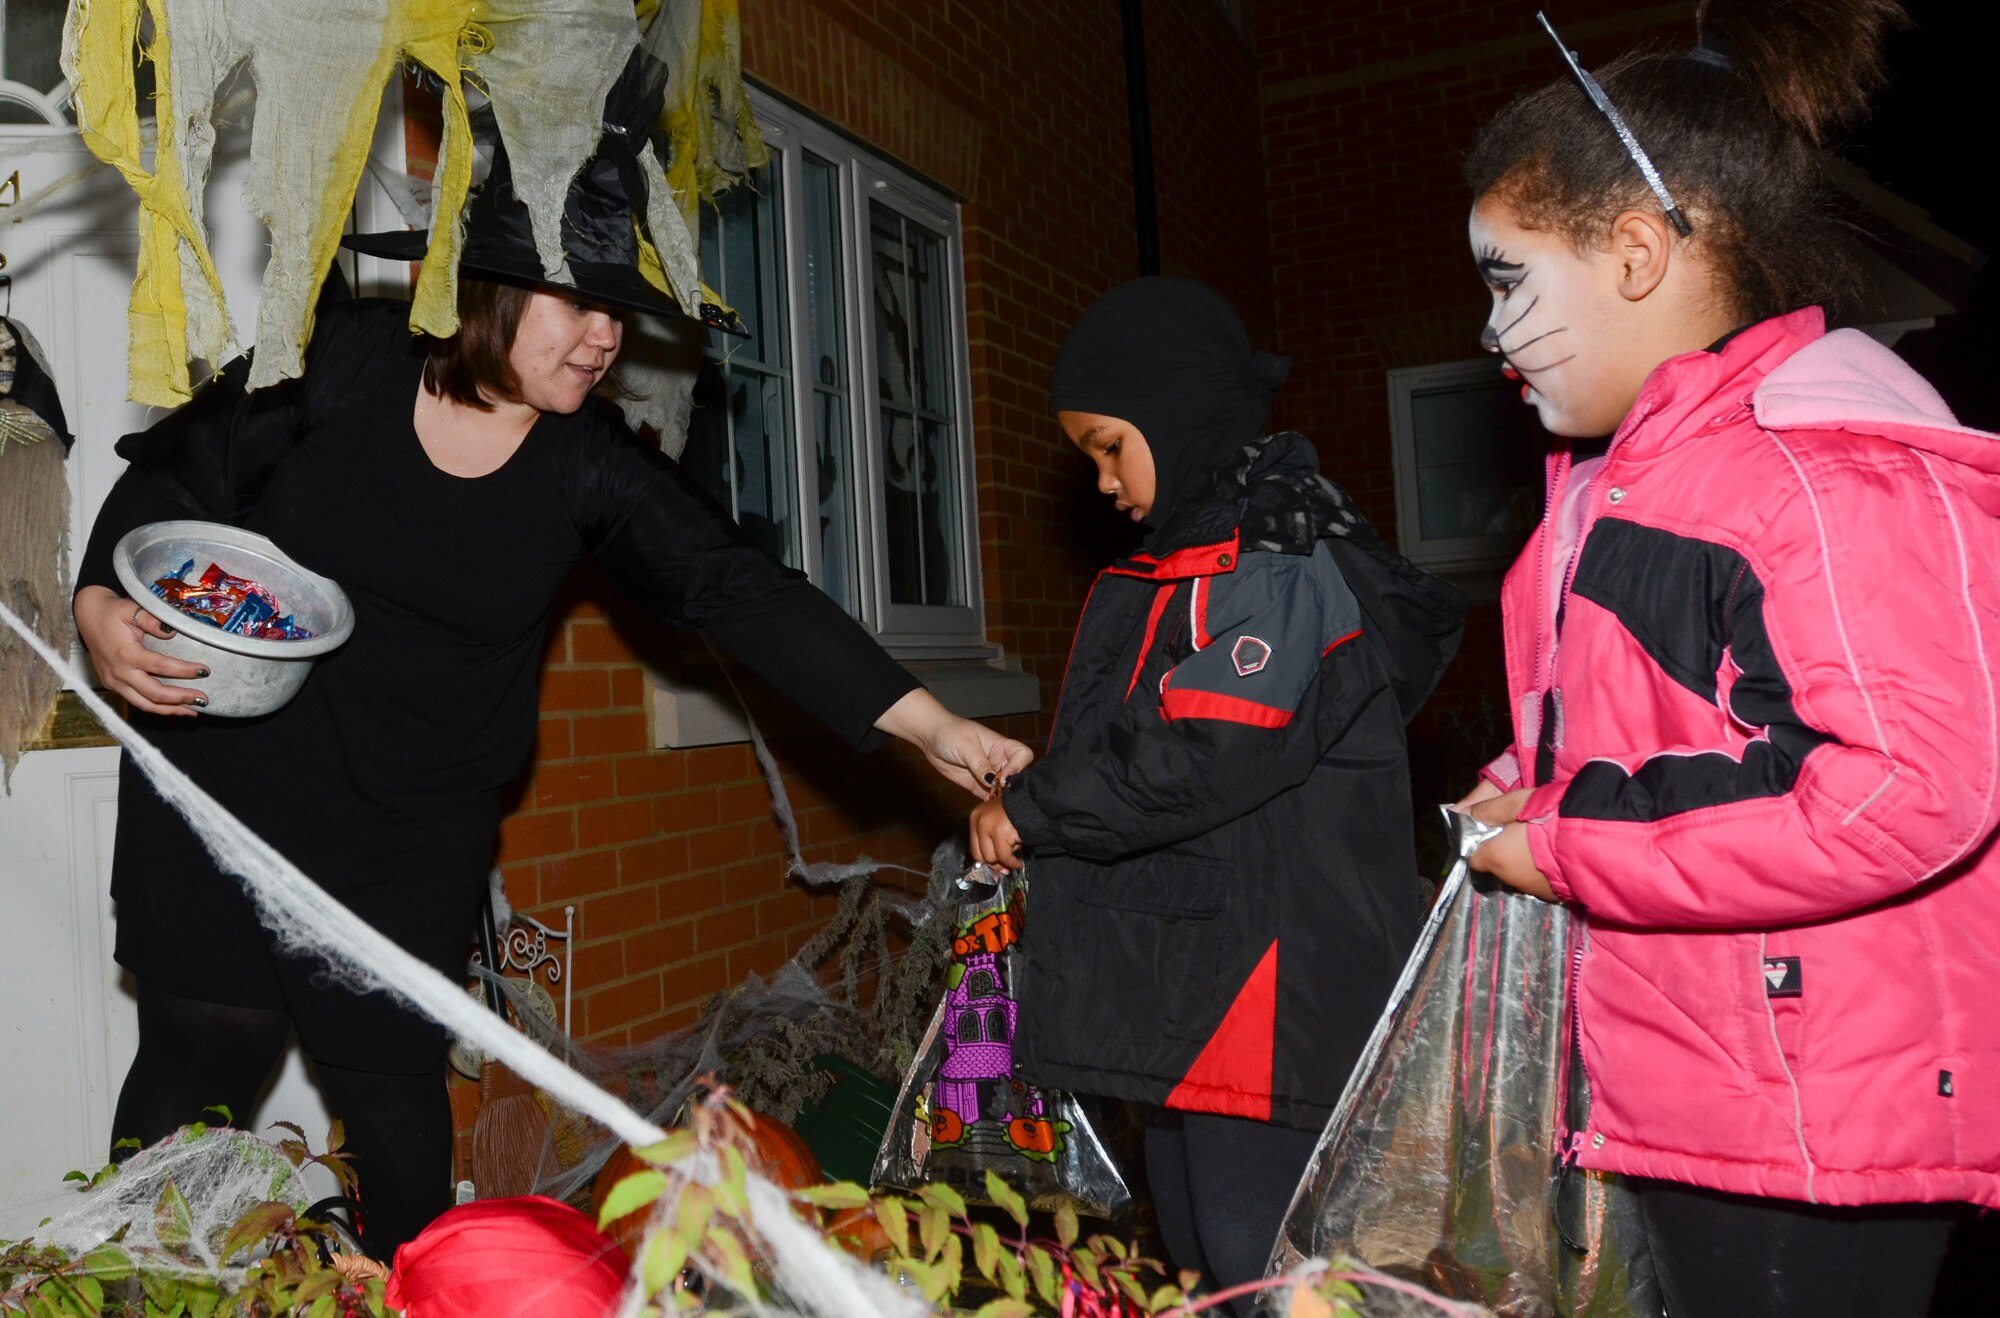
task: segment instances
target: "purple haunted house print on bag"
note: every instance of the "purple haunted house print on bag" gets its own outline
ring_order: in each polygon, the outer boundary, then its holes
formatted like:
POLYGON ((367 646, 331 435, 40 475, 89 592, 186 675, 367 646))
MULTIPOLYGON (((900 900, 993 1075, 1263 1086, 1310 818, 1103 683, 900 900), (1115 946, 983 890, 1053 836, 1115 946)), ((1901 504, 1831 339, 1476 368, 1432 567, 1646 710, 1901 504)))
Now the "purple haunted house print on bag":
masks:
POLYGON ((1012 1044, 1018 1012, 1007 978, 1010 959, 1005 955, 1019 940, 1021 909, 1018 899, 963 925, 954 940, 951 984, 943 1006, 943 1059, 936 1072, 928 1103, 932 1142, 942 1146, 969 1146, 988 1142, 1029 1159, 1052 1161, 1061 1153, 1064 1123, 1049 1120, 1041 1092, 1014 1077, 1012 1044))
POLYGON ((996 1084, 1003 1087, 1012 1074, 1012 1041, 1018 1006, 1004 991, 1003 969, 993 953, 980 953, 966 959, 961 980, 947 995, 944 1028, 946 1059, 939 1070, 933 1108, 948 1108, 968 1123, 989 1114, 996 1084), (981 1102, 981 1088, 988 1090, 987 1102, 981 1102))
POLYGON ((958 880, 959 899, 951 921, 951 953, 940 999, 905 1076, 872 1169, 871 1184, 911 1189, 937 1184, 952 1186, 969 1203, 993 1203, 991 1185, 1005 1184, 1037 1211, 1054 1211, 1066 1204, 1092 1216, 1115 1217, 1131 1205, 1131 1195, 1076 1095, 1031 1086, 1014 1069, 1027 890, 1026 878, 1018 872, 996 875, 977 865, 958 880))

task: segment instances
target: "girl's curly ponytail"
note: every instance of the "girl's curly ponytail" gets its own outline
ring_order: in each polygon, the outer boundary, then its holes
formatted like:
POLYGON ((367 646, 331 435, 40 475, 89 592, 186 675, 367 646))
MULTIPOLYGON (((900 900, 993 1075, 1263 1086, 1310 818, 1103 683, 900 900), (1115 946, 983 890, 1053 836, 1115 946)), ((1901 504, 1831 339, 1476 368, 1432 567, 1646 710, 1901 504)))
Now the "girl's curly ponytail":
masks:
MULTIPOLYGON (((1744 323, 1812 304, 1837 306, 1852 283, 1845 233, 1830 212, 1820 150, 1834 134, 1858 121, 1886 77, 1881 45, 1888 29, 1907 23, 1899 0, 1704 0, 1697 8, 1698 45, 1687 51, 1630 53, 1594 74, 1688 216, 1719 277, 1718 293, 1744 323)), ((1581 250, 1601 240, 1615 216, 1628 208, 1658 209, 1651 193, 1608 123, 1566 77, 1516 100, 1483 128, 1463 169, 1475 199, 1505 203, 1520 223, 1562 233, 1581 250)))
POLYGON ((1887 30, 1908 24, 1898 0, 1702 0, 1695 11, 1699 48, 1724 55, 1748 81, 1758 88, 1781 122, 1808 141, 1821 146, 1833 132, 1851 127, 1865 117, 1870 99, 1888 80, 1881 46, 1887 30))

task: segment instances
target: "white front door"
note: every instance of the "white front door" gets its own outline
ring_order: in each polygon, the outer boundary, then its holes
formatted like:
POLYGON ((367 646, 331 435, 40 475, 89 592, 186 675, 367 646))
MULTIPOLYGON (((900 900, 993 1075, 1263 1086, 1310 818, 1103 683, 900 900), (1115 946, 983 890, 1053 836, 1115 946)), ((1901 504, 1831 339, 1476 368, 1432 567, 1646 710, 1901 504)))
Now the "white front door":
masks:
MULTIPOLYGON (((112 909, 107 890, 116 804, 117 748, 35 751, 20 758, 9 795, 0 796, 0 1240, 31 1231, 70 1169, 94 1170, 105 1162, 116 1095, 136 1049, 137 1029, 130 979, 112 963, 112 909)), ((126 314, 137 253, 136 200, 116 172, 99 167, 73 131, 0 125, 0 180, 19 170, 19 205, 0 210, 0 245, 12 283, 9 316, 35 335, 45 350, 76 444, 69 458, 72 557, 80 554, 96 511, 125 465, 112 450, 117 439, 157 418, 126 400, 126 314)), ((248 154, 247 112, 236 114, 237 127, 221 127, 207 200, 211 242, 236 324, 254 327, 267 237, 241 204, 248 154)), ((328 1119, 295 1048, 252 1128, 280 1119, 298 1122, 318 1144, 328 1119)), ((379 141, 396 169, 402 168, 400 101, 392 88, 379 141)), ((363 211, 373 228, 393 225, 385 198, 370 198, 363 211)), ((73 652, 71 685, 90 684, 88 658, 73 652)))
MULTIPOLYGON (((15 767, 11 795, 0 797, 0 1057, 0 1203, 43 1198, 69 1169, 101 1167, 109 1143, 112 1105, 137 1043, 133 1002, 111 959, 111 906, 108 888, 119 751, 100 748, 29 753, 15 767)), ((125 313, 137 249, 135 200, 117 173, 99 168, 73 132, 9 129, 0 140, 0 177, 18 171, 19 204, 0 215, 0 246, 12 277, 10 317, 40 340, 76 442, 68 461, 73 555, 80 552, 94 514, 123 465, 111 448, 121 435, 146 424, 146 410, 126 402, 125 313)), ((72 686, 88 682, 87 659, 74 654, 72 686)))

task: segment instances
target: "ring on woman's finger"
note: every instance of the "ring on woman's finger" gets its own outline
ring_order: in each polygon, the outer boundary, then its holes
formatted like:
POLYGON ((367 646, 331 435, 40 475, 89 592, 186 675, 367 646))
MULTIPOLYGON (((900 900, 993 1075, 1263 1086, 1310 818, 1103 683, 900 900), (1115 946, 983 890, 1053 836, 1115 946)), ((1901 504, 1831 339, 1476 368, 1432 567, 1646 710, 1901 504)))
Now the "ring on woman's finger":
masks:
POLYGON ((131 619, 131 625, 138 626, 145 611, 143 605, 135 605, 135 609, 131 619))

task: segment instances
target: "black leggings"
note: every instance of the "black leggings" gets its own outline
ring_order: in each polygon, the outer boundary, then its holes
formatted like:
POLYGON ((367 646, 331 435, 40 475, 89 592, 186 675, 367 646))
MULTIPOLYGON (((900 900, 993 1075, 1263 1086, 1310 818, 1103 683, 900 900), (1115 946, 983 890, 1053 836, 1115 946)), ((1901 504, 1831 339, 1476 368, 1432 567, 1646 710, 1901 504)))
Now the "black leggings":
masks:
MULTIPOLYGON (((201 1002, 150 988, 142 980, 138 985, 139 1051, 118 1098, 112 1139, 135 1138, 145 1146, 194 1121, 220 1122, 209 1106, 227 1105, 237 1127, 248 1127, 267 1079, 283 1056, 292 1025, 286 1012, 201 1002)), ((315 1061, 315 1070, 328 1110, 342 1121, 364 1208, 360 1230, 370 1251, 385 1259, 450 1205, 451 1119, 441 1059, 433 1069, 416 1074, 383 1074, 315 1061)))
POLYGON ((1639 1214, 1667 1318, 1791 1318, 1925 1318, 1953 1229, 1971 1210, 1958 1205, 1897 1204, 1866 1207, 1836 1207, 1724 1193, 1664 1181, 1633 1178, 1639 1214))
MULTIPOLYGON (((1263 1277, 1285 1213, 1319 1137, 1319 1131, 1293 1129, 1255 1120, 1198 1113, 1155 1113, 1146 1128, 1144 1145, 1146 1172, 1162 1239, 1174 1268, 1200 1271, 1210 1292, 1263 1277)), ((1256 1295, 1230 1301, 1231 1311, 1242 1318, 1255 1312, 1256 1295)))

